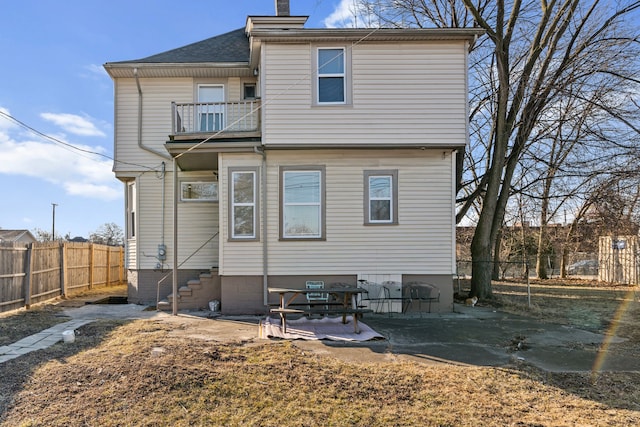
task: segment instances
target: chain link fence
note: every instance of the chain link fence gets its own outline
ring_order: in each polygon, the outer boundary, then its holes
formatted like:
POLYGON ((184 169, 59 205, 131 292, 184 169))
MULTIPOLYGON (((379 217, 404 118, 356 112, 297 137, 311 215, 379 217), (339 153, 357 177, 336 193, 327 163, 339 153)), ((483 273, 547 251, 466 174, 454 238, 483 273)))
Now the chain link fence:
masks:
MULTIPOLYGON (((511 259, 507 261, 501 261, 496 264, 491 261, 491 268, 494 273, 494 279, 500 280, 513 279, 526 279, 528 270, 528 277, 533 278, 537 277, 536 264, 537 266, 537 259, 534 255, 530 257, 511 259)), ((567 259, 565 270, 566 272, 566 277, 573 277, 587 279, 598 279, 599 267, 598 254, 590 253, 576 253, 570 255, 567 259)), ((560 256, 548 256, 544 258, 547 278, 561 278, 561 260, 560 256)), ((472 269, 472 261, 469 259, 461 259, 457 261, 457 276, 462 279, 471 277, 472 269)))

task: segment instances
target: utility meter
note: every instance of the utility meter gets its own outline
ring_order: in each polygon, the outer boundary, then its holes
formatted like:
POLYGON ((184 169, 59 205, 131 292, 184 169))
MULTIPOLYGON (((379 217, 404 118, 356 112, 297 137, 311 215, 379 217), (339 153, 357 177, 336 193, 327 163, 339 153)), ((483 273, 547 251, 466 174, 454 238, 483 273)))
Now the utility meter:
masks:
POLYGON ((162 244, 159 244, 158 247, 157 255, 157 259, 161 261, 165 261, 166 259, 166 245, 162 244))

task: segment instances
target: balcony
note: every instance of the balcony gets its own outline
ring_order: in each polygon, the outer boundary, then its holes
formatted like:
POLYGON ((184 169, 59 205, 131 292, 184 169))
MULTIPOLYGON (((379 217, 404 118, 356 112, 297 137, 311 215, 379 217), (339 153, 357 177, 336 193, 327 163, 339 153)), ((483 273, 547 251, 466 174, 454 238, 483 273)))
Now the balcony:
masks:
POLYGON ((233 138, 253 138, 260 137, 260 100, 249 100, 238 102, 185 103, 172 103, 172 140, 184 140, 198 138, 224 139, 233 138))

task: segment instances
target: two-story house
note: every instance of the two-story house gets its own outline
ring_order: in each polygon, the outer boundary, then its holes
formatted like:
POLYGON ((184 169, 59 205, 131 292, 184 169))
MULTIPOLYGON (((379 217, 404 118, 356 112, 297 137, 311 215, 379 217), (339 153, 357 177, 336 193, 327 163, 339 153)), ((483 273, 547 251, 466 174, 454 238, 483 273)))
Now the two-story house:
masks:
POLYGON ((430 282, 440 287, 441 299, 432 309, 442 311, 452 309, 452 276, 455 271, 455 151, 467 143, 467 51, 478 31, 469 29, 304 29, 306 17, 289 16, 288 1, 277 1, 276 16, 248 16, 244 28, 146 58, 104 64, 115 85, 115 173, 126 189, 126 248, 130 302, 154 303, 177 291, 180 307, 206 307, 210 299, 220 300, 222 313, 264 313, 269 298, 267 286, 303 286, 307 279, 356 285, 358 279, 430 282))

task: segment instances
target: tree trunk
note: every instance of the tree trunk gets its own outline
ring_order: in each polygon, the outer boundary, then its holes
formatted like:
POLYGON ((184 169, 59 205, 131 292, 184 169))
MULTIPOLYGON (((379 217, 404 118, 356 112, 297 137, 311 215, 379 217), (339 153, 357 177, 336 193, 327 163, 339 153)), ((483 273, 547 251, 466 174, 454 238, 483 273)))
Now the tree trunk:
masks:
POLYGON ((536 259, 536 267, 537 277, 540 279, 547 279, 548 277, 545 259, 547 244, 548 246, 547 231, 547 225, 548 219, 547 214, 549 201, 547 195, 545 194, 542 199, 541 207, 540 222, 536 259))
POLYGON ((536 267, 537 277, 540 279, 548 279, 548 274, 546 266, 545 257, 546 253, 545 249, 547 245, 546 228, 546 224, 541 224, 540 227, 538 239, 538 245, 536 257, 536 267))
POLYGON ((491 278, 492 270, 492 263, 490 246, 485 246, 485 250, 481 249, 483 245, 472 245, 472 267, 471 296, 476 296, 480 299, 488 299, 492 298, 491 278), (474 251, 477 255, 473 255, 474 251))
POLYGON ((502 237, 502 228, 500 228, 497 233, 494 244, 494 249, 492 279, 495 280, 499 280, 501 277, 500 272, 501 272, 500 268, 501 254, 500 249, 502 237))

